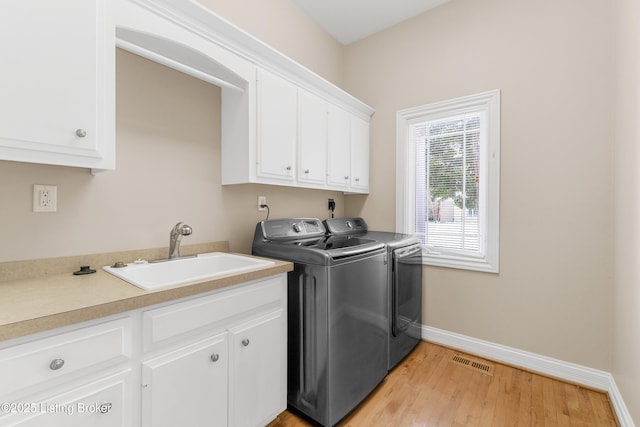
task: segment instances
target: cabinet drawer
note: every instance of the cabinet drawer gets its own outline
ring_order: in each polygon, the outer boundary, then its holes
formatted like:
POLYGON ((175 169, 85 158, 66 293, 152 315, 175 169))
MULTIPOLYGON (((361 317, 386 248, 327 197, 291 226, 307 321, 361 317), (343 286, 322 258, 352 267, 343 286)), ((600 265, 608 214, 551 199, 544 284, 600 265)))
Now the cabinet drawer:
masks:
POLYGON ((49 398, 35 399, 27 403, 21 402, 17 410, 8 415, 6 420, 0 416, 0 425, 9 425, 19 427, 83 427, 87 426, 96 427, 119 427, 130 426, 131 410, 130 406, 131 396, 131 371, 127 370, 112 376, 101 379, 49 398))
POLYGON ((110 361, 125 360, 131 355, 131 321, 129 317, 87 327, 11 347, 0 351, 0 396, 57 378, 79 372, 88 368, 102 364, 110 361))
POLYGON ((174 304, 160 308, 146 311, 143 315, 143 327, 144 349, 148 350, 157 343, 206 327, 211 327, 223 320, 230 320, 234 316, 269 305, 278 305, 283 298, 286 281, 286 275, 282 275, 237 289, 225 291, 209 296, 174 304))

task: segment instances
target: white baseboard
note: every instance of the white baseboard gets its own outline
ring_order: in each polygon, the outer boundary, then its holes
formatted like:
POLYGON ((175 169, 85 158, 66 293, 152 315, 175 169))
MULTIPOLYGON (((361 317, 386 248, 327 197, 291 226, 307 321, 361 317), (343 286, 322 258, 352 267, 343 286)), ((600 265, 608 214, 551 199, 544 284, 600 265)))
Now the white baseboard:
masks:
POLYGON ((611 373, 594 369, 517 349, 423 325, 422 330, 422 339, 456 349, 509 365, 521 368, 591 388, 607 392, 621 427, 631 427, 635 426, 611 373))

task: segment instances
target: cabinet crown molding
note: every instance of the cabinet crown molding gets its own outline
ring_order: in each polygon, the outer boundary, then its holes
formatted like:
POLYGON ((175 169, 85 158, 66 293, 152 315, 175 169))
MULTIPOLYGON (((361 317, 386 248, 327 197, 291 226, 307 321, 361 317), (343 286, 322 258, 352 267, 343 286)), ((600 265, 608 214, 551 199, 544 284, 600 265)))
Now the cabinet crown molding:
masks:
MULTIPOLYGON (((300 87, 360 115, 367 120, 374 114, 374 109, 297 62, 241 29, 198 2, 193 0, 119 0, 123 11, 127 9, 128 4, 134 4, 159 17, 174 24, 187 31, 253 64, 285 78, 300 87)), ((136 31, 135 27, 131 28, 125 21, 116 22, 116 44, 127 50, 131 50, 131 41, 119 29, 123 27, 136 31)), ((214 60, 220 60, 222 66, 225 66, 223 58, 210 58, 214 60)), ((224 80, 226 76, 213 76, 224 80)))

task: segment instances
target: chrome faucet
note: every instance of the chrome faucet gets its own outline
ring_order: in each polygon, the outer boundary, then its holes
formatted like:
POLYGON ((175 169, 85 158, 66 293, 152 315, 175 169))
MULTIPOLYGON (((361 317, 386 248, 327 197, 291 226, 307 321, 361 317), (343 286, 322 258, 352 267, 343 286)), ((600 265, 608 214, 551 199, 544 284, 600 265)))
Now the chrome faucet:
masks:
POLYGON ((177 258, 180 257, 179 246, 180 246, 180 242, 183 236, 191 235, 193 231, 191 227, 179 221, 173 228, 170 233, 169 259, 177 258))

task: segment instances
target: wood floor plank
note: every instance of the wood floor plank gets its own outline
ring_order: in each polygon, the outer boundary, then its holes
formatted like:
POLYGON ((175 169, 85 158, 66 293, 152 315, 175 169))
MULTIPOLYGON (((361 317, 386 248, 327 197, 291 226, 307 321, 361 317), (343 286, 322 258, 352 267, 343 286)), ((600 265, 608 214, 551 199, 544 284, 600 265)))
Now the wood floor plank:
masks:
POLYGON ((533 395, 532 390, 532 374, 525 371, 520 371, 520 380, 518 385, 520 388, 520 397, 518 402, 517 417, 517 422, 513 425, 518 425, 529 426, 534 425, 532 418, 533 395))
MULTIPOLYGON (((425 342, 421 342, 416 349, 391 372, 368 398, 338 424, 339 427, 428 427, 457 426, 462 427, 511 426, 562 426, 601 427, 618 426, 606 394, 496 363, 493 376, 451 363, 450 358, 458 352, 448 348, 425 342)), ((315 425, 294 412, 286 411, 271 423, 268 427, 307 427, 315 425)))
POLYGON ((545 425, 545 415, 544 402, 542 398, 543 394, 544 394, 543 389, 543 377, 533 374, 532 377, 532 398, 531 415, 532 425, 536 426, 545 425))
POLYGON ((442 382, 438 400, 436 406, 437 410, 432 412, 431 418, 438 425, 452 425, 457 411, 464 395, 464 390, 467 385, 470 376, 463 367, 450 371, 450 374, 446 376, 442 382))
POLYGON ((566 391, 564 387, 565 384, 558 381, 553 381, 553 386, 555 401, 556 415, 558 422, 558 426, 563 427, 571 427, 571 421, 568 407, 567 402, 567 398, 566 391))
POLYGON ((555 396, 553 384, 554 380, 546 377, 540 377, 542 384, 542 398, 544 410, 544 419, 545 425, 551 425, 555 426, 558 425, 558 421, 557 417, 555 396))
POLYGON ((491 381, 491 376, 477 372, 473 372, 469 374, 470 380, 466 385, 469 390, 476 390, 476 393, 469 393, 465 392, 461 403, 455 415, 454 425, 459 426, 478 425, 480 418, 482 408, 481 403, 483 401, 491 381))
POLYGON ((519 425, 519 407, 521 391, 520 385, 522 381, 522 371, 513 369, 506 369, 504 375, 500 375, 497 379, 499 381, 503 378, 501 390, 503 397, 498 399, 492 425, 519 425))
POLYGON ((568 415, 571 420, 571 425, 579 425, 584 422, 582 415, 582 411, 580 411, 580 402, 578 394, 578 389, 567 384, 563 384, 565 395, 565 401, 568 415))

